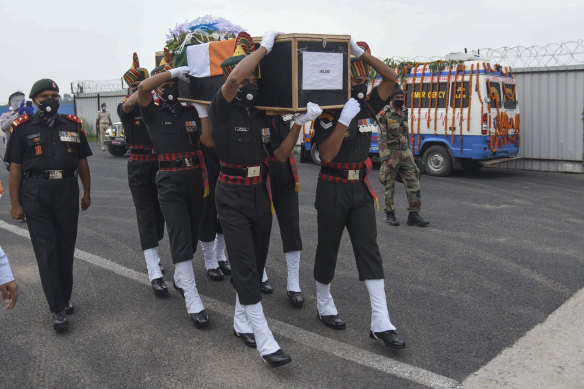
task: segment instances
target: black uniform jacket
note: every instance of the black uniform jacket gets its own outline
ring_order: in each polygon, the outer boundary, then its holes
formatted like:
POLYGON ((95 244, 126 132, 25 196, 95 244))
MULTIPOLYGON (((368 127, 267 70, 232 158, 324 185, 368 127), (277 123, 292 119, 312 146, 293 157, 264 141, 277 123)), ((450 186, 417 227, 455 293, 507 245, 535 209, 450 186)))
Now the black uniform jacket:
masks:
POLYGON ((195 152, 198 148, 199 138, 201 130, 201 122, 195 109, 191 106, 181 107, 180 112, 176 115, 163 105, 156 105, 152 100, 149 105, 145 107, 140 107, 140 111, 145 122, 152 141, 155 147, 155 153, 160 154, 186 152, 195 152))
MULTIPOLYGON (((375 116, 386 104, 379 96, 376 86, 365 101, 360 101, 361 109, 359 113, 353 118, 348 127, 339 151, 332 162, 354 162, 358 163, 364 161, 368 158, 371 139, 370 125, 375 122, 375 116)), ((315 131, 313 141, 318 145, 324 141, 332 132, 341 114, 341 110, 325 111, 315 122, 315 131)))
POLYGON ((36 172, 42 172, 46 170, 58 170, 77 169, 79 160, 92 155, 85 133, 81 126, 81 120, 75 116, 58 114, 52 127, 48 127, 42 120, 38 112, 32 116, 24 115, 14 121, 5 156, 5 161, 21 164, 23 172, 31 171, 36 172))
POLYGON ((129 113, 124 112, 122 108, 124 103, 124 101, 118 105, 117 111, 125 131, 126 139, 129 145, 136 146, 153 147, 153 145, 141 114, 139 107, 137 106, 129 113))
POLYGON ((220 88, 210 104, 209 115, 216 152, 220 160, 225 163, 237 165, 260 165, 268 155, 272 155, 274 151, 281 143, 280 135, 273 130, 265 113, 254 108, 246 109, 238 106, 234 103, 227 103, 220 88))

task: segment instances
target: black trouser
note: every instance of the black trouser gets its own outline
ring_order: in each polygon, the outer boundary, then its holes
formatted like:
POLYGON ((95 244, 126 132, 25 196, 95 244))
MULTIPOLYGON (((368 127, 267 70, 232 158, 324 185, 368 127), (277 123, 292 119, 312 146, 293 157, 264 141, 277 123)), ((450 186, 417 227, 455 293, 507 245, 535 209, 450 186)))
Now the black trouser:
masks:
POLYGON ((157 161, 146 161, 128 160, 128 181, 136 211, 137 220, 140 239, 142 250, 150 249, 158 246, 160 241, 164 235, 164 221, 158 199, 158 193, 156 185, 156 174, 158 169, 158 165, 157 161))
POLYGON ((283 186, 276 186, 272 185, 272 194, 275 212, 278 220, 283 247, 283 252, 297 251, 302 250, 302 243, 299 224, 299 205, 298 194, 295 190, 295 183, 293 179, 283 186))
POLYGON ((209 242, 214 241, 217 233, 223 233, 222 229, 217 217, 217 213, 215 197, 215 190, 217 179, 219 172, 219 166, 210 159, 212 158, 206 158, 207 172, 209 184, 209 195, 204 200, 203 212, 199 226, 199 239, 203 242, 209 242))
POLYGON ((254 304, 261 301, 260 285, 269 247, 272 221, 272 217, 267 189, 263 183, 250 186, 239 186, 218 181, 216 189, 216 202, 219 220, 222 226, 228 254, 232 269, 231 282, 238 294, 241 304, 246 305, 254 304))
POLYGON ((340 241, 346 225, 352 244, 360 280, 384 278, 382 260, 377 243, 376 221, 373 197, 362 182, 352 183, 335 183, 318 179, 315 204, 317 210, 318 238, 314 269, 314 277, 319 283, 328 284, 333 280, 340 241))
POLYGON ((172 172, 158 172, 156 178, 160 205, 166 224, 169 237, 172 260, 174 264, 192 259, 197 247, 197 239, 198 227, 203 205, 203 183, 200 169, 195 169, 172 172))
POLYGON ((73 283, 73 259, 77 232, 79 209, 79 190, 77 178, 73 177, 59 180, 50 180, 43 178, 34 178, 25 178, 22 188, 23 207, 27 220, 31 239, 38 265, 42 286, 51 312, 61 312, 71 298, 73 283))

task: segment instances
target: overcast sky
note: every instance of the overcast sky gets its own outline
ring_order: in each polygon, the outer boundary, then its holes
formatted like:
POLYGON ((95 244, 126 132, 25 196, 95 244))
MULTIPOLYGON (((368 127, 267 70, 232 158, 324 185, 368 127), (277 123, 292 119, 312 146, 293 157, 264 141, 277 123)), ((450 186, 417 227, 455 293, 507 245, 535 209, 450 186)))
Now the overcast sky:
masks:
POLYGON ((1 63, 0 68, 0 104, 5 104, 12 91, 21 90, 28 94, 33 83, 40 78, 54 78, 63 93, 70 93, 70 82, 78 80, 101 80, 119 78, 130 67, 132 52, 138 52, 142 66, 150 70, 154 67, 154 52, 162 49, 169 29, 179 23, 209 14, 223 17, 241 26, 253 36, 261 35, 266 29, 290 33, 314 33, 347 34, 369 43, 374 55, 382 58, 389 57, 442 56, 450 52, 489 47, 541 45, 583 39, 584 0, 503 0, 393 1, 385 0, 335 1, 313 0, 280 1, 276 0, 222 1, 177 0, 155 1, 149 0, 101 1, 65 0, 51 1, 29 0, 25 2, 0 0, 1 63))

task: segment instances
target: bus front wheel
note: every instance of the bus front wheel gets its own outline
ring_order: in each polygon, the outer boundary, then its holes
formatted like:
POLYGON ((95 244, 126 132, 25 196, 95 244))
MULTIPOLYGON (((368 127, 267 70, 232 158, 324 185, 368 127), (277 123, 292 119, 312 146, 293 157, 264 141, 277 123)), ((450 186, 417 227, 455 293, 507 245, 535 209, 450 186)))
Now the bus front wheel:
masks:
POLYGON ((431 176, 446 176, 450 174, 452 170, 452 160, 447 150, 443 146, 435 145, 428 148, 424 153, 423 160, 425 169, 425 173, 431 176))

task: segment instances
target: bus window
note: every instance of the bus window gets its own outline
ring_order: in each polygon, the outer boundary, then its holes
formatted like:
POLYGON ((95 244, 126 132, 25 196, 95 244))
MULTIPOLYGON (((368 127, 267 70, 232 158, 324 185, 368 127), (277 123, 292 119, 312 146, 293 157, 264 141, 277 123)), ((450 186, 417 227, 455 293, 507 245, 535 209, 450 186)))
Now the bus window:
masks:
POLYGON ((453 93, 454 87, 454 82, 451 82, 450 95, 450 107, 461 108, 461 92, 462 94, 462 107, 467 109, 469 102, 469 96, 467 92, 469 88, 469 82, 465 82, 462 86, 460 82, 456 82, 456 93, 453 93), (454 103, 454 99, 457 101, 454 103))
POLYGON ((489 88, 489 84, 490 84, 489 99, 490 97, 489 108, 495 109, 498 105, 500 109, 501 107, 501 90, 500 83, 498 82, 491 82, 487 84, 487 89, 489 88), (495 100, 499 101, 498 102, 497 104, 495 100))
MULTIPOLYGON (((433 108, 437 106, 439 108, 445 108, 446 94, 446 82, 441 83, 432 83, 432 87, 430 83, 423 83, 422 90, 420 93, 420 84, 415 85, 413 91, 414 95, 413 104, 413 108, 418 108, 420 102, 422 108, 433 108), (438 98, 438 103, 436 106, 436 98, 438 98)), ((411 84, 406 84, 405 95, 405 105, 407 108, 411 108, 411 97, 410 93, 411 84)))
POLYGON ((505 89, 504 90, 504 108, 507 109, 515 109, 517 104, 516 93, 516 84, 511 84, 505 83, 507 84, 503 84, 505 89))

